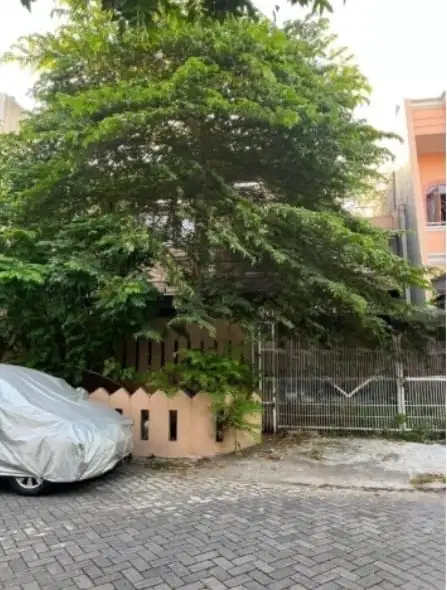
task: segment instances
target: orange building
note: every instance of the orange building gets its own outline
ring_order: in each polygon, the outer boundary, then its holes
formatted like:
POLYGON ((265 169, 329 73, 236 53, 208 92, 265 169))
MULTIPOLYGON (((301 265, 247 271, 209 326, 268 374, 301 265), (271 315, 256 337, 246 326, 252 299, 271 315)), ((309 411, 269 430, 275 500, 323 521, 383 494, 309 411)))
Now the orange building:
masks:
MULTIPOLYGON (((408 147, 408 161, 405 166, 393 172, 386 196, 381 216, 370 217, 371 223, 384 229, 393 230, 404 230, 404 234, 393 237, 393 249, 398 254, 414 264, 437 268, 445 271, 446 261, 446 93, 439 97, 405 101, 408 147)), ((408 290, 407 299, 422 303, 426 300, 426 293, 419 290, 408 290)))
POLYGON ((446 112, 446 97, 445 92, 441 97, 432 99, 410 100, 405 101, 408 135, 409 157, 412 186, 412 202, 408 202, 409 214, 409 228, 417 232, 419 245, 419 259, 425 265, 445 268, 446 262, 446 112))

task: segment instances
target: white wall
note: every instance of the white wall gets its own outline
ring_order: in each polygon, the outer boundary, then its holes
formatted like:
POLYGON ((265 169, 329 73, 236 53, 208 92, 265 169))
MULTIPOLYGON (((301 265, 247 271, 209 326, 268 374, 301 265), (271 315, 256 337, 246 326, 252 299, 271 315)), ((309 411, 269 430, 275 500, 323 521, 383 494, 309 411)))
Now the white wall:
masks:
POLYGON ((4 93, 0 93, 0 132, 7 133, 18 131, 20 121, 24 118, 26 112, 18 103, 14 98, 4 93))

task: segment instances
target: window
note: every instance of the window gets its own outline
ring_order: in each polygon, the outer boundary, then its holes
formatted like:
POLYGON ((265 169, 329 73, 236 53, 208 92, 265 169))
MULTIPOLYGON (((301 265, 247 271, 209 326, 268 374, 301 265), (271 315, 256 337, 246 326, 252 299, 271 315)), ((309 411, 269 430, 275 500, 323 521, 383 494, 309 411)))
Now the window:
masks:
POLYGON ((437 185, 431 186, 427 193, 426 199, 427 213, 427 220, 428 224, 446 224, 446 184, 439 184, 437 185))

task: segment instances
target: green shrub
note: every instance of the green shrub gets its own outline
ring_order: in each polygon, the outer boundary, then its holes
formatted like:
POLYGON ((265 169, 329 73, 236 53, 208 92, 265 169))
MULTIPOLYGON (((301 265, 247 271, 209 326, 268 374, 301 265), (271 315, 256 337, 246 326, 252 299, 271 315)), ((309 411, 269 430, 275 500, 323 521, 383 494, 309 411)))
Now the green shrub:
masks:
POLYGON ((190 396, 202 392, 209 394, 212 401, 212 411, 215 418, 217 439, 222 438, 227 430, 237 430, 254 431, 249 417, 261 410, 261 404, 256 397, 256 377, 250 365, 213 351, 204 352, 194 349, 179 351, 174 362, 168 364, 164 367, 151 375, 148 385, 154 386, 162 390, 168 395, 173 395, 181 389, 190 396))

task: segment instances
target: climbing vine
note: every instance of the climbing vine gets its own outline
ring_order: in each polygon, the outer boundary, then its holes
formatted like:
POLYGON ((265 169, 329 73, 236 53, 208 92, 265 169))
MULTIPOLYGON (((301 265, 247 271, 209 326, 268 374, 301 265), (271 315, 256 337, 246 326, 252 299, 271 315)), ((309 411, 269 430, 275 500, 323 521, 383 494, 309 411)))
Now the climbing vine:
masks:
POLYGON ((256 376, 252 367, 248 364, 225 355, 212 351, 203 352, 194 350, 180 350, 176 355, 175 360, 150 376, 149 385, 161 389, 168 395, 175 395, 180 389, 189 395, 193 395, 203 392, 209 394, 212 400, 212 411, 215 418, 216 428, 216 439, 221 440, 228 431, 253 430, 253 425, 250 420, 254 414, 260 412, 261 406, 256 394, 256 376))

